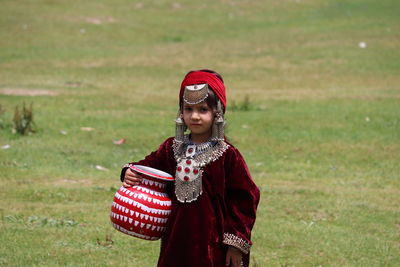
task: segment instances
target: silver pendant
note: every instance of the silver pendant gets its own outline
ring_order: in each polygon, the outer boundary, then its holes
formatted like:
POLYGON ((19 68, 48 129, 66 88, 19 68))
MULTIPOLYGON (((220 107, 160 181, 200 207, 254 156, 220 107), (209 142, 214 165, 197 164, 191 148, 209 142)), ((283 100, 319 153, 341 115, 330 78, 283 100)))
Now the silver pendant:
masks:
POLYGON ((175 139, 173 145, 174 154, 177 164, 175 176, 175 193, 177 200, 183 203, 189 203, 195 201, 202 193, 202 179, 203 169, 207 164, 216 160, 223 155, 223 154, 228 148, 230 146, 223 141, 219 141, 216 145, 207 147, 200 145, 189 145, 186 143, 175 139))
POLYGON ((177 163, 175 178, 175 193, 178 200, 183 203, 195 201, 202 193, 202 170, 199 165, 194 159, 196 147, 195 145, 189 145, 186 150, 185 157, 180 159, 177 163))

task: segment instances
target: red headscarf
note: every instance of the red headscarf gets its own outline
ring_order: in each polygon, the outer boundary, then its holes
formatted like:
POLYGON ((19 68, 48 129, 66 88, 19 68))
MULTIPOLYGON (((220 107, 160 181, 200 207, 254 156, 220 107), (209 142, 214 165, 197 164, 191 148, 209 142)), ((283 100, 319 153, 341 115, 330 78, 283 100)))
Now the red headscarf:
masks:
POLYGON ((181 85, 180 94, 180 101, 182 100, 185 86, 199 84, 203 84, 205 83, 209 85, 209 86, 220 100, 225 112, 226 106, 226 96, 225 87, 223 81, 219 78, 218 77, 216 73, 212 73, 200 70, 201 71, 192 71, 187 74, 183 80, 181 85))

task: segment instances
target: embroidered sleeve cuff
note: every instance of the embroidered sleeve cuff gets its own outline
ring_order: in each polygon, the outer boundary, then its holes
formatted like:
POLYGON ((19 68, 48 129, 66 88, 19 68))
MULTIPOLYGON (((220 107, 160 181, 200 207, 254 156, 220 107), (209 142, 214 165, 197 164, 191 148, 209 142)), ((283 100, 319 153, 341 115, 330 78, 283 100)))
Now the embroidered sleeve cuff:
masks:
POLYGON ((251 246, 247 241, 233 234, 229 233, 224 233, 223 242, 224 244, 236 247, 237 248, 243 252, 244 254, 248 254, 251 246))

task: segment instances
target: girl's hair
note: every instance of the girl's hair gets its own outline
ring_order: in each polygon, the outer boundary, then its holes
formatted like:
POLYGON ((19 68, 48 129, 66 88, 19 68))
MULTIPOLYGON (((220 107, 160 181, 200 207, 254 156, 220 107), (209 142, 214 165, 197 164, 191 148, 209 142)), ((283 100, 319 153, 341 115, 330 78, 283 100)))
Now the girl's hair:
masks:
POLYGON ((209 90, 208 96, 205 100, 205 101, 210 108, 214 110, 218 109, 217 108, 217 102, 218 98, 213 91, 214 90, 209 90))

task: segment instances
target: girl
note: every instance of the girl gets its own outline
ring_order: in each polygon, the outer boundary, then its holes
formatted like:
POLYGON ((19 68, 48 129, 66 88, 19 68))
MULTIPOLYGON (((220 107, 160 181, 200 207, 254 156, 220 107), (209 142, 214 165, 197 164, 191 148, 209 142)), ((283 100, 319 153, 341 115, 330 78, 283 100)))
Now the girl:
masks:
POLYGON ((141 179, 140 175, 128 168, 132 165, 139 164, 159 169, 175 175, 175 181, 168 192, 172 200, 172 210, 168 221, 166 233, 162 238, 158 267, 180 266, 185 267, 231 266, 236 267, 249 265, 249 252, 251 245, 250 234, 256 218, 256 210, 259 200, 259 191, 252 179, 246 164, 241 154, 232 144, 228 143, 224 135, 224 115, 226 107, 226 99, 225 88, 222 77, 216 72, 209 70, 189 71, 182 82, 179 97, 179 112, 176 121, 176 135, 163 142, 157 150, 138 162, 130 163, 124 166, 120 176, 124 186, 128 187, 140 183, 141 179), (183 134, 188 127, 190 134, 183 134))

